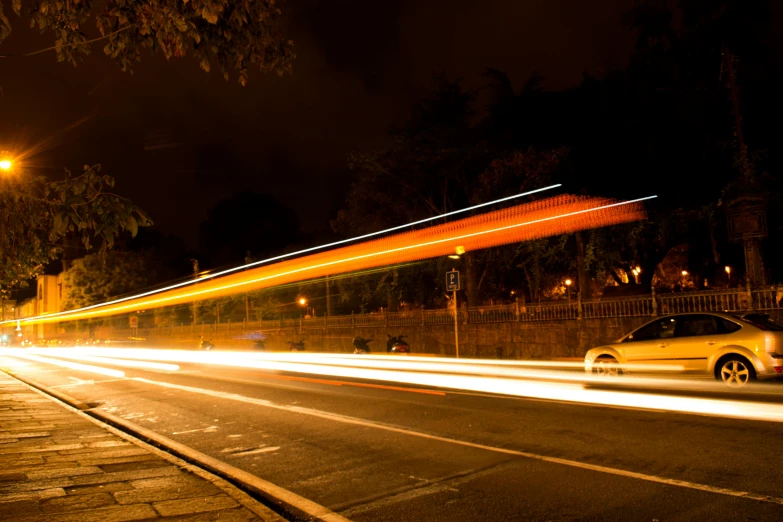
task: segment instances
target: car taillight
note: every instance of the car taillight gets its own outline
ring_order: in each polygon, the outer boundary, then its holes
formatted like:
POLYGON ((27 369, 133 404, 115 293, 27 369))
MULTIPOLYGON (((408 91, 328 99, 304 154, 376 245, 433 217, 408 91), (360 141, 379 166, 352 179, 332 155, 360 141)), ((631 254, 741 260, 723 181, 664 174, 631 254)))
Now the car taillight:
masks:
POLYGON ((783 366, 775 366, 773 367, 775 371, 775 372, 779 374, 783 373, 783 366))

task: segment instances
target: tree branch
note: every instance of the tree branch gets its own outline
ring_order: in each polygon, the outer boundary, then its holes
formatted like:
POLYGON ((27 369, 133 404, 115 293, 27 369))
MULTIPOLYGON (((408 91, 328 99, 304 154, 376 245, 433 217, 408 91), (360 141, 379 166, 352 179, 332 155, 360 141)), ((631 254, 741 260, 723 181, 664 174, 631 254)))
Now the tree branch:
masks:
POLYGON ((56 51, 63 48, 80 46, 81 45, 88 45, 95 42, 103 40, 134 27, 137 24, 132 24, 120 28, 108 34, 89 40, 62 45, 57 45, 50 47, 27 53, 17 54, 0 54, 0 58, 9 57, 28 57, 44 53, 50 51, 56 51))

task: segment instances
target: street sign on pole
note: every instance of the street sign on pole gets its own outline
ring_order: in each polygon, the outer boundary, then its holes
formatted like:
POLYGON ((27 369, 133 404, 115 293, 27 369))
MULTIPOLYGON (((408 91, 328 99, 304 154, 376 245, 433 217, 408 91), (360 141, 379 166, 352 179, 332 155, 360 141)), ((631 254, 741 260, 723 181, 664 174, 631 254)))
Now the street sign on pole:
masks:
POLYGON ((457 292, 460 288, 459 271, 452 269, 452 271, 446 273, 446 287, 447 291, 451 291, 453 296, 454 316, 455 347, 455 352, 456 358, 459 358, 458 322, 459 309, 457 299, 457 292))
POLYGON ((130 328, 138 328, 138 316, 134 315, 133 315, 129 317, 129 324, 130 328))
POLYGON ((446 273, 446 291, 456 291, 460 289, 460 284, 459 271, 455 270, 446 273))

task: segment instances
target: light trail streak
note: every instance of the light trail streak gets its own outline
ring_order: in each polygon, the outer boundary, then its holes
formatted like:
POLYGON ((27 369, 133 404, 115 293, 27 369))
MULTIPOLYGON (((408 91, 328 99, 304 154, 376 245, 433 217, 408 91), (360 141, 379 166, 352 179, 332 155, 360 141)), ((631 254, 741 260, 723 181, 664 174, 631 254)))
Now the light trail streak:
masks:
POLYGON ((22 349, 14 349, 4 348, 0 350, 0 354, 30 360, 37 362, 50 364, 86 372, 96 373, 113 377, 125 377, 125 373, 119 370, 105 368, 66 361, 46 357, 42 357, 27 353, 22 349))
MULTIPOLYGON (((67 313, 80 312, 93 309, 100 308, 173 290, 230 274, 235 272, 308 253, 354 242, 382 235, 467 212, 532 195, 563 186, 560 183, 472 206, 409 223, 382 230, 297 251, 234 267, 211 274, 206 274, 194 279, 126 297, 69 311, 67 313)), ((13 321, 0 322, 1 325, 13 321)), ((52 316, 63 314, 59 313, 52 316)))
MULTIPOLYGON (((210 352, 135 348, 29 348, 28 353, 46 354, 56 357, 85 360, 95 362, 114 360, 119 361, 130 359, 136 361, 152 359, 156 360, 243 366, 247 364, 285 363, 377 369, 434 372, 515 377, 520 378, 545 378, 578 382, 585 382, 584 363, 545 361, 491 361, 479 359, 430 358, 418 359, 414 357, 350 355, 345 354, 272 352, 259 353, 235 351, 210 352), (581 372, 533 371, 528 369, 532 362, 536 368, 546 368, 549 364, 556 368, 577 369, 581 372), (109 352, 114 357, 108 358, 109 352)), ((642 365, 624 364, 623 369, 668 372, 682 372, 685 367, 676 365, 642 365)), ((265 365, 263 369, 280 369, 265 365)))
MULTIPOLYGON (((783 422, 783 404, 718 398, 683 397, 652 393, 592 388, 588 385, 618 384, 619 380, 602 378, 576 372, 535 372, 520 370, 503 374, 489 374, 487 366, 473 374, 453 373, 454 364, 417 361, 388 361, 389 364, 371 368, 364 367, 361 358, 356 358, 356 366, 323 365, 318 362, 324 358, 310 354, 276 354, 272 357, 262 357, 270 354, 257 354, 237 352, 201 352, 166 350, 118 350, 122 351, 124 357, 143 357, 147 359, 184 362, 227 367, 236 367, 365 380, 460 390, 601 406, 607 406, 770 421, 783 422), (451 368, 451 373, 445 371, 433 372, 433 366, 440 369, 451 368)), ((645 384, 652 386, 671 385, 671 380, 635 379, 634 385, 645 384)), ((58 359, 50 359, 51 364, 59 364, 58 359)), ((89 353, 94 348, 79 350, 89 353)))
POLYGON ((268 267, 261 267, 202 283, 197 289, 164 292, 151 299, 133 299, 122 304, 104 305, 91 310, 75 310, 23 319, 21 324, 31 324, 72 320, 112 315, 134 311, 191 302, 195 300, 220 297, 240 291, 248 291, 307 279, 451 254, 459 245, 469 251, 586 229, 638 220, 645 216, 640 203, 656 196, 621 202, 611 202, 605 199, 559 196, 424 229, 405 233, 275 264, 268 267))
POLYGON ((98 356, 93 356, 82 354, 70 354, 66 352, 59 352, 43 351, 39 352, 32 350, 28 350, 29 353, 44 354, 49 354, 53 357, 84 361, 123 367, 143 369, 157 371, 155 370, 172 372, 180 370, 180 366, 175 364, 145 361, 143 360, 126 360, 108 357, 102 355, 98 356))

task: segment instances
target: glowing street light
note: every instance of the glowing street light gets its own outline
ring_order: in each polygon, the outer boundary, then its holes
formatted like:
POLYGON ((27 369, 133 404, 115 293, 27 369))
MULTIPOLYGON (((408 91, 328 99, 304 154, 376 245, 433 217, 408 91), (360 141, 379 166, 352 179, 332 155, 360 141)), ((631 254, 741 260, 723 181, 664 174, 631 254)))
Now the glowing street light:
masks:
POLYGON ((570 279, 566 279, 565 281, 565 285, 570 287, 572 284, 572 280, 570 279))
POLYGON ((730 275, 731 273, 731 267, 729 266, 725 266, 725 272, 730 275))
POLYGON ((303 306, 305 306, 307 304, 307 300, 303 297, 301 298, 299 298, 298 303, 303 306))
POLYGON ((5 171, 9 171, 12 167, 13 166, 13 162, 11 160, 7 159, 4 159, 0 160, 0 169, 5 171))
POLYGON ((688 271, 684 270, 682 270, 681 275, 684 277, 689 275, 688 271))
POLYGON ((570 288, 573 282, 570 278, 567 278, 564 282, 567 288, 566 291, 567 297, 570 305, 571 297, 571 293, 570 288))

